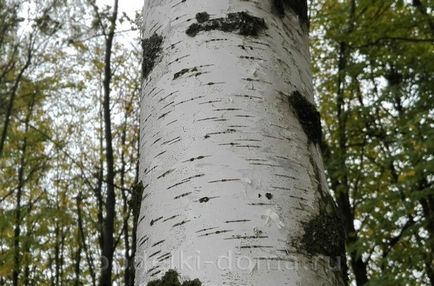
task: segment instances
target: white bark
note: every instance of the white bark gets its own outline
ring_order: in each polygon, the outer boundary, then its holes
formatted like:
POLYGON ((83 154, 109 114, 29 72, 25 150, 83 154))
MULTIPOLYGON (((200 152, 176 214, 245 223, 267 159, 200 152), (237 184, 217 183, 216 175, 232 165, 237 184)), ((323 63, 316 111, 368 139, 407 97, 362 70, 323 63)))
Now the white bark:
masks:
POLYGON ((309 60, 307 32, 302 27, 296 15, 289 10, 282 19, 272 13, 272 1, 260 0, 145 0, 143 37, 151 37, 155 32, 163 37, 162 50, 151 73, 144 81, 141 103, 141 140, 140 174, 144 189, 137 239, 137 258, 136 285, 143 285, 160 277, 170 268, 175 268, 183 278, 199 278, 205 286, 238 285, 340 285, 336 273, 331 270, 328 261, 307 253, 297 246, 304 232, 303 227, 318 211, 318 185, 323 189, 326 184, 322 173, 319 181, 316 166, 323 172, 318 146, 310 143, 287 97, 297 90, 313 103, 313 92, 309 60), (251 15, 264 19, 268 28, 256 37, 216 30, 199 32, 195 37, 187 36, 186 31, 190 25, 196 22, 195 14, 206 11, 213 18, 226 17, 228 13, 246 11, 251 15), (228 267, 228 259, 223 257, 229 257, 233 267, 228 267))

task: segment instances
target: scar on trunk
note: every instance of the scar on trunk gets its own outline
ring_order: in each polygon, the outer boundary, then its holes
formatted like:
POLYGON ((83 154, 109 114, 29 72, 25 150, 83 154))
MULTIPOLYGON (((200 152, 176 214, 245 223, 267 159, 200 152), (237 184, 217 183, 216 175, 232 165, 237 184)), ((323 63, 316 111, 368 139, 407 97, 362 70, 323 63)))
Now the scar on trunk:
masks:
POLYGON ((160 54, 162 49, 161 48, 162 43, 163 39, 162 36, 159 35, 155 33, 150 37, 142 40, 143 57, 142 62, 142 74, 143 78, 146 78, 153 69, 155 65, 156 59, 160 54))
POLYGON ((192 37, 196 36, 199 32, 203 31, 220 30, 226 32, 236 32, 241 35, 248 36, 257 36, 262 31, 267 29, 264 19, 250 15, 246 12, 242 12, 230 13, 226 17, 211 19, 207 12, 201 12, 196 14, 196 18, 197 22, 190 25, 186 32, 186 34, 192 37))
POLYGON ((294 91, 289 98, 289 103, 293 108, 303 129, 307 136, 310 141, 316 144, 320 144, 322 139, 322 132, 321 128, 320 115, 315 106, 310 102, 302 95, 298 91, 294 91))

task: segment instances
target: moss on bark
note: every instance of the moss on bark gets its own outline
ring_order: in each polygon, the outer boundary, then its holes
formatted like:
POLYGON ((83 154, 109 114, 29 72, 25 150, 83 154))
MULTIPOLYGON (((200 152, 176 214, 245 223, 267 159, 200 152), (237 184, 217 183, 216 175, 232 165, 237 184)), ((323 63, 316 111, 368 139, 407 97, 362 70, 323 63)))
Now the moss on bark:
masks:
POLYGON ((161 47, 163 40, 162 36, 159 35, 155 33, 150 37, 142 40, 143 57, 142 62, 142 78, 146 78, 153 69, 157 58, 161 52, 161 47))

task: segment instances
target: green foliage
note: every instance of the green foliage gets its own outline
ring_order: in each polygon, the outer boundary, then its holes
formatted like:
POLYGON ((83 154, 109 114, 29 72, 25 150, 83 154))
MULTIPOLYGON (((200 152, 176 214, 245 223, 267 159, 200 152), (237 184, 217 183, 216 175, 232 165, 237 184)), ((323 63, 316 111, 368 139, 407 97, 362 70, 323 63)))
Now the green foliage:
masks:
POLYGON ((322 118, 326 126, 327 155, 326 162, 331 184, 340 207, 351 227, 347 226, 347 250, 350 260, 360 256, 366 266, 370 285, 425 285, 434 281, 432 271, 434 231, 432 224, 434 218, 433 207, 433 175, 434 162, 432 157, 433 125, 433 86, 434 65, 432 54, 432 20, 426 13, 431 1, 326 1, 318 3, 316 14, 312 19, 314 68, 322 118))
MULTIPOLYGON (((101 100, 98 87, 101 83, 101 76, 104 66, 104 49, 100 27, 91 27, 94 16, 91 9, 86 2, 73 0, 21 1, 0 1, 0 134, 4 130, 5 122, 9 119, 3 150, 0 154, 0 285, 12 285, 13 271, 18 268, 18 285, 82 285, 92 283, 98 276, 99 249, 101 240, 100 225, 105 186, 103 152, 99 139, 103 136, 100 127, 99 107, 101 100), (12 102, 11 114, 7 113, 10 102, 12 102), (16 256, 19 264, 16 268, 16 256)), ((116 67, 112 79, 113 138, 116 151, 115 162, 118 167, 116 181, 116 194, 119 204, 115 207, 119 215, 116 222, 117 256, 122 257, 127 246, 131 249, 133 235, 131 210, 128 203, 131 197, 130 189, 136 177, 137 147, 138 136, 136 118, 140 74, 136 72, 139 55, 134 49, 118 44, 113 53, 113 63, 116 67)), ((113 273, 118 284, 123 280, 123 273, 113 273)))

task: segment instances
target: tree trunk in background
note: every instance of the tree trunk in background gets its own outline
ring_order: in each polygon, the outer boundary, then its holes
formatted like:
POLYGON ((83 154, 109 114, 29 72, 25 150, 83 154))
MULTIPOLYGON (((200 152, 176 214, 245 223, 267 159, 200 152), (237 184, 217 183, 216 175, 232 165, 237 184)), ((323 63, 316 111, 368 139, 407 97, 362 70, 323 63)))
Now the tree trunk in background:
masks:
POLYGON ((146 0, 144 10, 144 33, 143 91, 141 102, 141 137, 140 177, 143 184, 143 197, 137 232, 136 285, 143 285, 162 276, 168 269, 175 268, 184 279, 199 278, 205 286, 238 285, 343 285, 345 268, 343 229, 328 191, 319 146, 321 139, 319 115, 313 104, 313 92, 309 60, 306 1, 193 0, 189 1, 146 0))
POLYGON ((103 238, 102 261, 102 272, 99 284, 101 286, 112 286, 112 280, 113 258, 115 249, 114 242, 114 232, 115 210, 116 201, 114 181, 115 176, 114 163, 114 158, 112 134, 111 107, 110 95, 111 89, 111 83, 112 71, 111 62, 112 50, 118 11, 118 0, 114 0, 114 5, 112 14, 110 18, 110 27, 107 34, 105 36, 105 50, 103 87, 104 91, 103 105, 104 123, 105 149, 107 172, 106 176, 107 184, 107 193, 105 203, 105 214, 103 226, 103 238))
POLYGON ((21 152, 20 165, 18 169, 18 185, 16 191, 16 206, 15 211, 14 234, 14 265, 12 273, 12 285, 15 286, 19 285, 19 278, 21 270, 21 252, 22 252, 20 243, 21 239, 22 223, 23 218, 22 207, 24 193, 24 189, 26 181, 25 175, 26 167, 26 154, 28 146, 27 144, 28 142, 28 133, 30 126, 30 120, 32 115, 35 102, 35 92, 32 95, 31 101, 29 105, 29 109, 24 122, 24 138, 21 147, 21 152))

